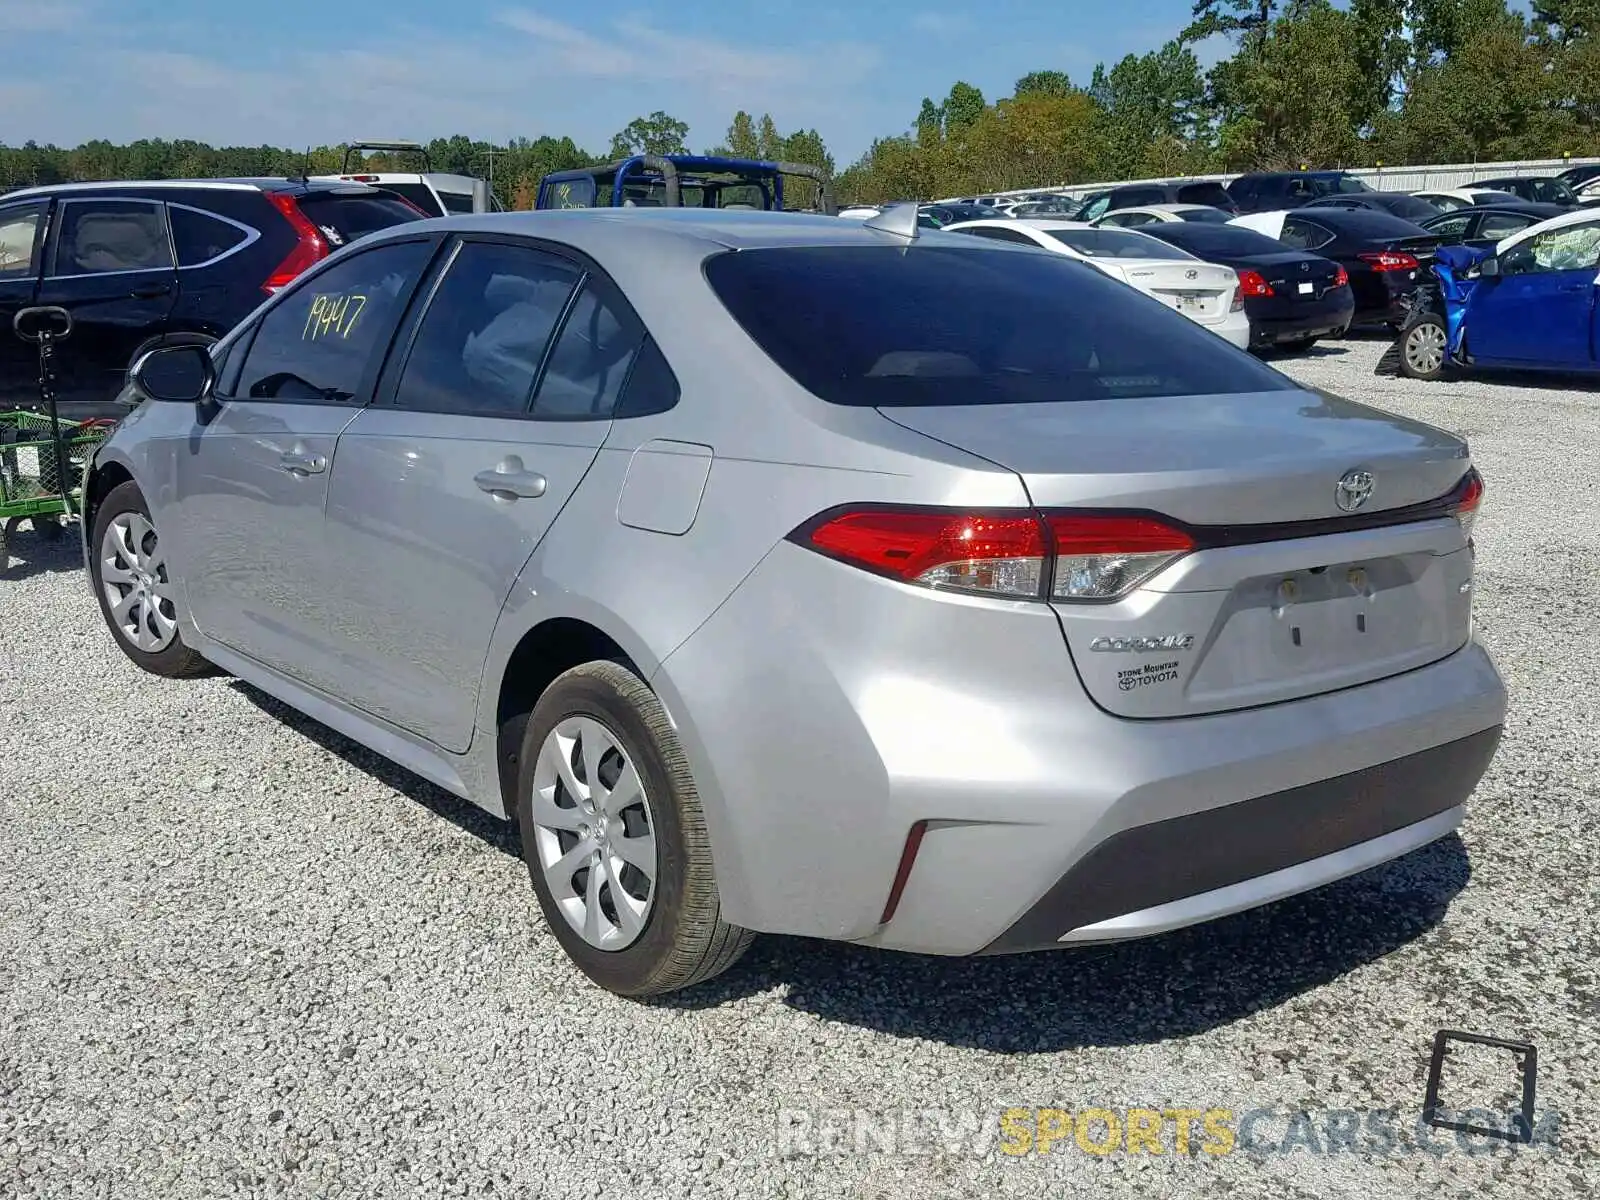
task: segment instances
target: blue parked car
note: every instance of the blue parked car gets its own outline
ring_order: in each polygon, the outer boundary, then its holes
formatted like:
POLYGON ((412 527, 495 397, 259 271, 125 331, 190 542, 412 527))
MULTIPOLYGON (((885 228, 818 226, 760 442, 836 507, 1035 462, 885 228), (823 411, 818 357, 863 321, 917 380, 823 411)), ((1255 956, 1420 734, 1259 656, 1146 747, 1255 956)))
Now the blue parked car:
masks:
POLYGON ((1377 371, 1431 381, 1460 370, 1501 369, 1600 374, 1600 211, 1576 210, 1517 232, 1490 247, 1463 245, 1439 247, 1432 267, 1436 282, 1418 289, 1395 344, 1380 363, 1377 371))

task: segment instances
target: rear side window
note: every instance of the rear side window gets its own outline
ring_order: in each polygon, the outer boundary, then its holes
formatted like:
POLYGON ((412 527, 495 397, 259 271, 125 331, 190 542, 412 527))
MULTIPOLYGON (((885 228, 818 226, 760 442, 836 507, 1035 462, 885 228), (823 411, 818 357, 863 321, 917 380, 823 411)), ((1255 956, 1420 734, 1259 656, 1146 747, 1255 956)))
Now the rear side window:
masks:
POLYGON ((369 366, 388 344, 395 321, 434 251, 430 242, 405 242, 375 248, 343 259, 305 281, 266 313, 250 346, 239 378, 237 396, 247 399, 331 403, 365 403, 363 389, 369 366))
POLYGON ((737 322, 789 377, 828 403, 852 406, 907 407, 1055 402, 1288 390, 1297 385, 1171 309, 1103 274, 1057 256, 1018 254, 975 246, 923 246, 909 249, 869 246, 768 248, 718 254, 705 265, 708 282, 737 322))
POLYGON ((1297 249, 1314 250, 1333 241, 1335 236, 1332 231, 1317 223, 1304 218, 1288 217, 1284 222, 1281 235, 1279 239, 1284 244, 1297 249))
POLYGON ((416 411, 525 415, 546 350, 582 273, 571 263, 527 247, 471 242, 463 244, 433 295, 413 341, 393 404, 416 411))
POLYGON ((60 232, 57 240, 53 272, 56 276, 78 276, 104 273, 170 269, 174 266, 163 207, 154 201, 98 199, 63 201, 59 207, 60 232))
POLYGON ((368 234, 400 224, 423 219, 422 215, 398 200, 380 195, 341 195, 335 192, 312 192, 297 199, 297 208, 324 233, 332 246, 337 247, 355 241, 368 234))
MULTIPOLYGON (((1523 229, 1533 223, 1534 218, 1508 214, 1491 214, 1484 217, 1478 231, 1478 236, 1482 238, 1493 238, 1498 240, 1523 229)), ((1436 225, 1432 231, 1437 233, 1459 232, 1436 225)))
POLYGON ((40 204, 0 211, 0 279, 22 277, 38 274, 39 233, 46 205, 40 204))
POLYGON ((195 267, 215 261, 251 239, 251 231, 235 223, 187 206, 168 205, 168 213, 179 267, 195 267))
POLYGON ((1433 221, 1428 227, 1430 231, 1442 237, 1455 237, 1463 235, 1473 219, 1470 215, 1448 217, 1448 219, 1433 221))

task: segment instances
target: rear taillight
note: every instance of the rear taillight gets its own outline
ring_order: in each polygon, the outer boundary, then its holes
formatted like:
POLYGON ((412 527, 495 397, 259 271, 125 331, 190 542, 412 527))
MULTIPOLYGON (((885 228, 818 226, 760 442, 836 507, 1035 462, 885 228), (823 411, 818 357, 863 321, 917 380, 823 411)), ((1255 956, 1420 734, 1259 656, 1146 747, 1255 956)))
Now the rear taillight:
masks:
POLYGON ((1347 270, 1341 265, 1336 268, 1338 269, 1332 286, 1335 288, 1345 287, 1349 285, 1349 278, 1347 270))
POLYGON ((1272 287, 1259 272, 1249 269, 1239 272, 1240 288, 1243 296, 1255 298, 1270 297, 1275 294, 1272 287))
POLYGON ((330 254, 326 239, 313 223, 309 221, 301 211, 293 196, 283 192, 268 192, 265 197, 293 227, 297 240, 295 246, 261 286, 263 291, 271 295, 286 286, 307 269, 330 254))
POLYGON ((969 512, 927 509, 872 508, 828 514, 796 531, 792 539, 839 561, 905 582, 935 589, 1013 599, 1105 601, 1123 596, 1196 547, 1190 536, 1154 518, 1092 513, 1049 514, 1014 510, 969 512))
POLYGON ((1461 486, 1460 498, 1456 502, 1453 512, 1466 538, 1470 541, 1474 522, 1482 503, 1485 487, 1482 478, 1474 468, 1468 475, 1461 486))
POLYGON ((1241 287, 1236 286, 1233 290, 1232 299, 1229 311, 1238 312, 1243 310, 1245 306, 1243 293, 1241 287))
POLYGON ((1364 262, 1370 265, 1375 272, 1415 270, 1421 265, 1416 257, 1408 253, 1393 251, 1383 251, 1379 252, 1362 252, 1357 256, 1364 262))

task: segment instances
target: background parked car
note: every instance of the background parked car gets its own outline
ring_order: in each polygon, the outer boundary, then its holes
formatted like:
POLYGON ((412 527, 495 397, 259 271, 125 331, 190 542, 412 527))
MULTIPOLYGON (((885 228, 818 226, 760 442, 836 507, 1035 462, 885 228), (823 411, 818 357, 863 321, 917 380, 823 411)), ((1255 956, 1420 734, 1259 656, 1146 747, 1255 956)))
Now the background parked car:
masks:
POLYGON ((1216 182, 1162 182, 1125 185, 1093 193, 1087 196, 1074 214, 1075 220, 1091 222, 1111 211, 1128 208, 1165 204, 1199 204, 1217 207, 1231 213, 1239 210, 1226 188, 1216 182))
POLYGON ((1043 219, 1005 219, 956 224, 948 232, 1039 248, 1078 259, 1172 307, 1242 349, 1251 345, 1251 328, 1240 293, 1240 280, 1230 267, 1205 262, 1190 252, 1130 230, 1101 228, 1074 221, 1043 219))
POLYGON ((1110 226, 1126 228, 1134 228, 1152 223, 1192 221, 1226 224, 1231 216, 1230 211, 1208 205, 1190 204, 1159 204, 1116 210, 1105 214, 1092 223, 1098 226, 1110 226))
POLYGON ((124 415, 128 409, 116 399, 131 363, 155 345, 212 344, 274 292, 338 248, 380 229, 425 218, 417 208, 400 198, 361 184, 272 180, 206 180, 70 184, 15 191, 0 198, 0 244, 31 247, 26 258, 0 264, 0 409, 31 405, 37 398, 36 350, 11 334, 15 311, 32 304, 64 306, 73 316, 75 328, 57 355, 60 414, 71 419, 124 415))
POLYGON ((1345 268, 1316 254, 1292 250, 1276 240, 1235 225, 1182 222, 1145 225, 1139 233, 1167 242, 1206 261, 1232 267, 1239 277, 1241 294, 1250 323, 1252 348, 1278 347, 1295 352, 1308 349, 1323 336, 1341 336, 1350 326, 1356 308, 1345 268))
POLYGON ((1568 209, 1578 207, 1582 202, 1577 194, 1567 182, 1559 177, 1507 177, 1480 181, 1474 186, 1511 193, 1525 201, 1556 204, 1568 209))
POLYGON ((1373 190, 1358 177, 1341 171, 1306 171, 1302 172, 1269 172, 1245 174, 1228 184, 1227 190, 1239 213, 1294 209, 1324 196, 1367 192, 1373 190))
POLYGON ((1423 223, 1423 227, 1438 237, 1440 245, 1495 245, 1501 240, 1521 230, 1571 211, 1556 205, 1517 202, 1508 205, 1485 207, 1472 206, 1449 213, 1441 213, 1423 223))
POLYGON ((1404 300, 1416 286, 1438 244, 1438 237, 1419 225, 1378 211, 1317 207, 1282 213, 1260 213, 1237 217, 1233 223, 1275 239, 1295 249, 1308 250, 1339 263, 1348 273, 1355 304, 1354 324, 1385 324, 1396 326, 1409 314, 1404 300))
POLYGON ((1332 207, 1353 210, 1362 210, 1383 212, 1417 223, 1438 214, 1439 207, 1426 200, 1407 193, 1397 192, 1374 191, 1363 193, 1352 193, 1323 197, 1313 201, 1305 207, 1312 208, 1332 207))
POLYGON ((1482 188, 1464 188, 1460 189, 1426 190, 1411 193, 1417 198, 1432 204, 1439 212, 1448 212, 1478 205, 1493 205, 1524 202, 1514 193, 1482 188))

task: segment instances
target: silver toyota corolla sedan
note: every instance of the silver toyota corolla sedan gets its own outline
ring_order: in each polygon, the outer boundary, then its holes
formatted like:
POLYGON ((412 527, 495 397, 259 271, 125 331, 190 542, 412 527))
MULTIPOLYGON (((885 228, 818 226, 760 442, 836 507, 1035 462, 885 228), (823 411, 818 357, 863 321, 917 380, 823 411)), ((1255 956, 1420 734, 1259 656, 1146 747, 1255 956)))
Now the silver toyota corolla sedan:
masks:
POLYGON ((1027 951, 1154 935, 1304 891, 1410 852, 1452 831, 1499 741, 1507 697, 1472 630, 1472 527, 1483 489, 1463 442, 1439 430, 1302 387, 1145 295, 1063 256, 876 221, 678 209, 451 216, 375 234, 302 275, 215 347, 158 350, 133 372, 135 410, 89 464, 84 546, 92 586, 119 647, 143 669, 175 678, 219 667, 519 827, 534 890, 553 934, 588 977, 623 995, 662 994, 726 970, 760 930, 952 956, 1027 951))

